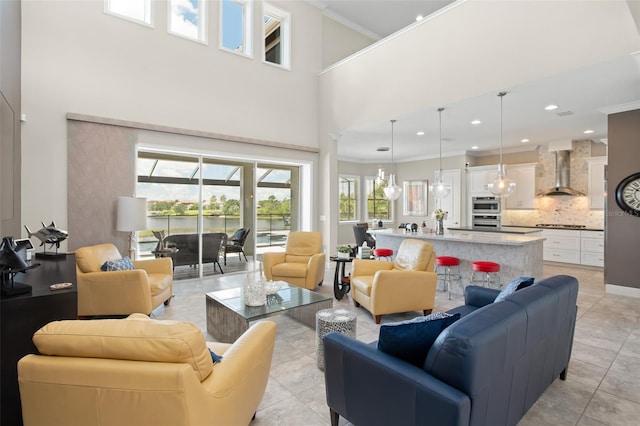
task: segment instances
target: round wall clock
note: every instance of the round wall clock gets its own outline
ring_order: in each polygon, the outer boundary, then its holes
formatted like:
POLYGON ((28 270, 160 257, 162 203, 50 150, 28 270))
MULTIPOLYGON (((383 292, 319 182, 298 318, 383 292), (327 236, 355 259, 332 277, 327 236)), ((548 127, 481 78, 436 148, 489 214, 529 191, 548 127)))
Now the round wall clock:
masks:
POLYGON ((640 217, 640 172, 631 175, 621 181, 616 188, 615 195, 616 201, 620 208, 629 214, 640 217))

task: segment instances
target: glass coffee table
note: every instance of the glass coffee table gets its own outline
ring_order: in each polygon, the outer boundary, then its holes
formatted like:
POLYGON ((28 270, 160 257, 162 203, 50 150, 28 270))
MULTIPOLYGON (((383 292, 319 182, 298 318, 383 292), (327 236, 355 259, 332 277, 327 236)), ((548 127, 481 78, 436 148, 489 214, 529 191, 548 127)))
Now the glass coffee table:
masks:
POLYGON ((275 294, 267 296, 266 304, 262 306, 247 306, 244 302, 241 288, 228 289, 206 293, 207 332, 213 336, 218 342, 232 343, 249 328, 250 322, 276 315, 285 314, 301 322, 311 328, 315 329, 316 313, 320 310, 333 307, 333 298, 302 288, 286 284, 275 294))

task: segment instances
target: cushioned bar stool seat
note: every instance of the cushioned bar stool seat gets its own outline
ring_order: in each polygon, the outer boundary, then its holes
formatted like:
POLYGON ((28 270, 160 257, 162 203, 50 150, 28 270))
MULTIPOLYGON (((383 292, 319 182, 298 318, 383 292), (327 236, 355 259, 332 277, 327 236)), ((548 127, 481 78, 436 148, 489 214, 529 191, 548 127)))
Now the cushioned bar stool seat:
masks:
POLYGON ((448 256, 438 256, 436 259, 436 264, 435 271, 438 275, 438 279, 443 281, 443 291, 447 290, 449 301, 451 298, 450 288, 451 286, 451 281, 454 280, 460 281, 461 279, 460 270, 459 272, 460 259, 456 257, 448 256), (455 273, 452 273, 452 267, 455 268, 455 273))
POLYGON ((499 271, 500 271, 500 264, 495 262, 487 261, 476 261, 472 262, 472 266, 473 272, 471 278, 472 285, 475 281, 476 274, 478 273, 482 274, 480 281, 484 287, 490 287, 493 282, 497 287, 501 287, 501 283, 499 271))
POLYGON ((386 258, 386 260, 392 260, 393 253, 393 249, 383 248, 377 248, 373 250, 374 257, 377 259, 384 258, 386 258))

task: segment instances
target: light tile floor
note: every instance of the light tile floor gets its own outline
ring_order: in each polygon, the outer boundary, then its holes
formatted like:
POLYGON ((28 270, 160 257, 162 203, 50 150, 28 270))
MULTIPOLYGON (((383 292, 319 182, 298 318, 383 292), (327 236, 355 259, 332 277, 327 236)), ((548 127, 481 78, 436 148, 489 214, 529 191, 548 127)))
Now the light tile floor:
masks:
MULTIPOLYGON (((544 265, 544 276, 562 274, 572 275, 579 279, 578 314, 572 357, 566 381, 556 380, 539 399, 520 422, 520 426, 577 425, 582 426, 608 425, 617 426, 640 424, 640 299, 605 294, 602 270, 544 265)), ((255 420, 251 424, 255 426, 286 425, 330 425, 328 408, 326 404, 323 372, 316 367, 315 346, 315 331, 284 315, 269 318, 279 324, 269 383, 255 420)), ((169 307, 160 306, 153 314, 154 318, 185 320, 198 324, 207 338, 213 340, 206 332, 205 293, 219 289, 241 286, 246 273, 234 273, 192 280, 182 280, 175 283, 175 297, 169 307)), ((348 294, 340 301, 334 300, 334 307, 344 307, 355 311, 358 315, 357 339, 367 342, 377 339, 379 327, 367 311, 353 306, 348 294)), ((449 301, 445 292, 438 291, 434 312, 444 311, 463 303, 463 297, 453 295, 449 301)), ((332 266, 325 273, 325 284, 317 290, 331 295, 334 271, 332 266)), ((383 323, 416 317, 418 312, 383 316, 383 323)), ((348 423, 341 419, 341 425, 348 423)))

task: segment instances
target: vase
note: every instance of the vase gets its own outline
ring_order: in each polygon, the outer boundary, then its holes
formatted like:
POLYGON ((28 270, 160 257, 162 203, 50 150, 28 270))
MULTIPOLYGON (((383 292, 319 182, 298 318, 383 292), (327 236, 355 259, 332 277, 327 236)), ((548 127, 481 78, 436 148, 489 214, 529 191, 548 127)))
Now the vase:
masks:
POLYGON ((343 259, 349 259, 351 255, 349 254, 351 253, 338 252, 337 255, 338 258, 343 259))
POLYGON ((436 220, 436 232, 435 230, 436 235, 443 235, 444 233, 444 228, 443 219, 439 219, 441 220, 436 220))
POLYGON ((247 306, 261 306, 265 305, 266 301, 266 289, 264 280, 260 277, 256 277, 255 274, 247 274, 244 284, 242 288, 242 295, 244 302, 247 306))

